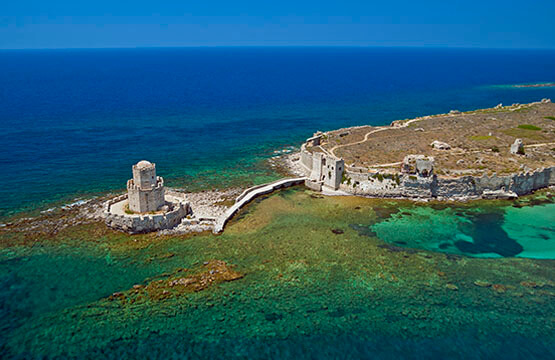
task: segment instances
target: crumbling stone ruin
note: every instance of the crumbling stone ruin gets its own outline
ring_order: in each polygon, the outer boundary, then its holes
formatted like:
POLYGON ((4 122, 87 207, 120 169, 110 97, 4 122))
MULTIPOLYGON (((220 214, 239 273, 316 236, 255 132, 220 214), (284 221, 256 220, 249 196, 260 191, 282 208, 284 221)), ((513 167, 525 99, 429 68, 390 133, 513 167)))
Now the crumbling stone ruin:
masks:
POLYGON ((309 180, 322 186, 326 186, 334 190, 338 189, 341 182, 344 168, 344 161, 322 153, 314 153, 312 158, 313 162, 309 180))
POLYGON ((318 191, 322 191, 322 186, 332 190, 337 190, 340 186, 345 168, 344 160, 333 156, 327 153, 317 152, 310 153, 306 148, 307 146, 319 146, 323 134, 319 132, 312 137, 306 140, 301 149, 300 163, 303 168, 303 170, 309 174, 308 178, 305 182, 305 185, 311 189, 318 191))
POLYGON ((401 172, 404 174, 414 175, 418 175, 423 177, 427 177, 432 175, 433 170, 434 158, 429 156, 421 155, 407 155, 404 159, 401 168, 401 172))
POLYGON ((319 146, 321 142, 323 135, 323 133, 319 131, 317 131, 314 135, 306 140, 306 143, 311 145, 312 146, 319 146))
POLYGON ((511 154, 515 154, 524 155, 524 148, 523 141, 520 139, 516 139, 514 143, 512 144, 510 148, 510 152, 511 154))

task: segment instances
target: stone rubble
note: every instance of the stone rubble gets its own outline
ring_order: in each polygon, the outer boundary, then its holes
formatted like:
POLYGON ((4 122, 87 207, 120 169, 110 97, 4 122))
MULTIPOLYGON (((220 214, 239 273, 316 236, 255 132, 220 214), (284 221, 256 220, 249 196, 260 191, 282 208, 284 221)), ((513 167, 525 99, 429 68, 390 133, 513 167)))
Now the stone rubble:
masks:
POLYGON ((451 146, 447 143, 436 140, 429 145, 432 147, 432 148, 440 150, 450 150, 451 148, 451 146))

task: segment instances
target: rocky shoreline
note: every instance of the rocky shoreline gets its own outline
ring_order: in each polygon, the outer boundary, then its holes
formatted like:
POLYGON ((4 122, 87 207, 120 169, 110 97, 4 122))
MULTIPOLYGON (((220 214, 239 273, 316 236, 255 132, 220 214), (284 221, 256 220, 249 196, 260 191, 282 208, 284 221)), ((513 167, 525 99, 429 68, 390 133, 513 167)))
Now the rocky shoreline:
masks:
MULTIPOLYGON (((42 211, 40 215, 23 217, 0 224, 0 232, 7 232, 31 234, 35 237, 46 236, 54 236, 68 227, 104 222, 104 206, 107 201, 121 195, 110 193, 105 195, 84 200, 78 199, 68 204, 42 211)), ((198 192, 187 192, 182 189, 168 189, 171 194, 186 198, 195 212, 173 229, 160 231, 156 234, 162 235, 198 233, 212 230, 215 220, 219 217, 234 203, 236 198, 243 190, 239 188, 209 190, 198 192)))
MULTIPOLYGON (((68 227, 98 223, 104 222, 103 209, 105 202, 119 195, 111 193, 106 195, 85 200, 78 200, 69 204, 43 211, 40 216, 28 217, 23 217, 10 222, 0 224, 0 232, 7 232, 31 234, 34 239, 43 236, 54 236, 68 227)), ((216 219, 220 217, 235 203, 236 199, 244 189, 236 188, 222 190, 211 190, 191 193, 180 189, 170 189, 171 194, 184 197, 191 205, 194 210, 194 214, 172 229, 159 231, 155 234, 160 235, 182 235, 213 231, 216 219)), ((457 197, 443 197, 433 198, 386 193, 377 195, 361 193, 362 192, 339 190, 341 191, 326 191, 323 195, 344 195, 374 198, 409 200, 420 202, 426 202, 433 200, 463 202, 482 198, 477 196, 457 197)), ((290 175, 303 176, 303 170, 299 163, 301 153, 290 153, 273 158, 273 162, 278 164, 284 169, 289 169, 290 175)), ((550 186, 551 191, 555 191, 555 186, 550 186)))

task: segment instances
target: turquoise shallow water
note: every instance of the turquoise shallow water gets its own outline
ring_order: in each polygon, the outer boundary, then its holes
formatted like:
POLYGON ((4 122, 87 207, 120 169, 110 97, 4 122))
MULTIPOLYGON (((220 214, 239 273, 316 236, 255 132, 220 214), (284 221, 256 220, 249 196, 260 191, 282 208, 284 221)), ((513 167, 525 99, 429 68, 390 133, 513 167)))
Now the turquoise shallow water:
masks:
POLYGON ((536 206, 517 208, 510 206, 503 207, 475 208, 463 208, 455 206, 444 206, 440 209, 421 206, 404 209, 390 218, 368 227, 381 239, 396 245, 427 250, 481 257, 493 257, 512 256, 545 259, 555 259, 555 204, 546 204, 536 206))

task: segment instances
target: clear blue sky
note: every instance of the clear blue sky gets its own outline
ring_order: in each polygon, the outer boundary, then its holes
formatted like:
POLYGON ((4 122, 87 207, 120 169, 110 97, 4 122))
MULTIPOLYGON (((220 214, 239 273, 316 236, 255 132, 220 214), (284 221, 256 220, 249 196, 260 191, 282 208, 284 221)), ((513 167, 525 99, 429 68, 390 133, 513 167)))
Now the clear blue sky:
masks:
POLYGON ((0 48, 72 48, 117 47, 192 46, 306 46, 430 46, 504 48, 555 48, 555 0, 430 0, 333 1, 325 0, 291 0, 255 1, 231 0, 224 1, 193 0, 108 0, 85 1, 73 0, 2 0, 0 7, 0 48))

